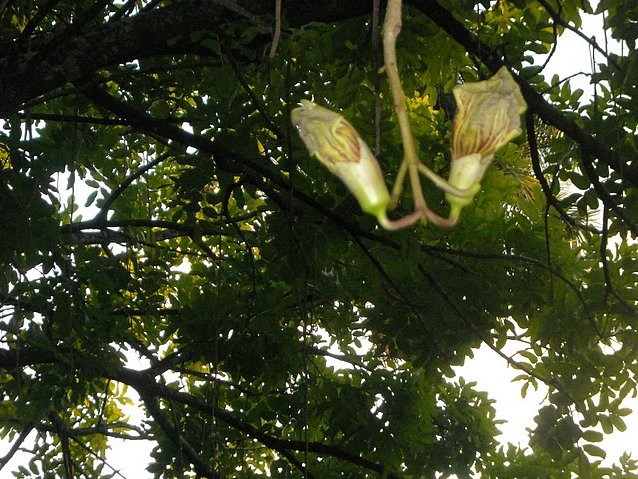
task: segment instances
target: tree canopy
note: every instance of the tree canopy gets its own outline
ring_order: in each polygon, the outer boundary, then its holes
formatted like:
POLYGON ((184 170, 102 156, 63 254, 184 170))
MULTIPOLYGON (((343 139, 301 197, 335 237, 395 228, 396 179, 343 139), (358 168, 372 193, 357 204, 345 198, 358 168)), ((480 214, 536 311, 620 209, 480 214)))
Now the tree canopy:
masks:
MULTIPOLYGON (((1 471, 19 448, 33 454, 30 462, 14 468, 15 478, 102 478, 118 476, 107 465, 111 438, 149 439, 155 444, 147 469, 157 478, 431 478, 440 477, 549 478, 638 478, 638 463, 626 455, 612 465, 603 464, 602 436, 625 428, 626 399, 637 395, 638 215, 638 123, 637 2, 622 0, 445 1, 405 0, 396 53, 410 122, 420 161, 446 179, 450 171, 450 136, 456 108, 451 92, 456 85, 487 79, 504 67, 512 74, 527 104, 522 135, 497 152, 478 192, 454 228, 440 228, 427 221, 391 233, 380 228, 338 179, 310 156, 291 122, 291 111, 304 99, 343 114, 371 147, 390 186, 402 162, 403 146, 383 65, 381 30, 386 3, 378 0, 319 1, 177 0, 4 0, 0 6, 0 434, 14 445, 0 459, 1 471), (549 392, 530 429, 529 445, 500 444, 493 400, 454 372, 480 346, 492 348, 518 375, 521 391, 544 386, 549 392), (581 37, 582 72, 575 77, 546 74, 557 44, 568 30, 581 37), (581 29, 585 13, 604 17, 604 31, 595 35, 581 29), (594 91, 590 97, 570 84, 585 77, 594 91), (131 406, 143 412, 145 420, 137 425, 126 418, 131 406), (618 41, 621 48, 609 51, 606 39, 618 41)), ((428 207, 444 216, 448 210, 444 192, 423 178, 428 207)), ((390 216, 397 218, 413 211, 409 187, 390 216)))

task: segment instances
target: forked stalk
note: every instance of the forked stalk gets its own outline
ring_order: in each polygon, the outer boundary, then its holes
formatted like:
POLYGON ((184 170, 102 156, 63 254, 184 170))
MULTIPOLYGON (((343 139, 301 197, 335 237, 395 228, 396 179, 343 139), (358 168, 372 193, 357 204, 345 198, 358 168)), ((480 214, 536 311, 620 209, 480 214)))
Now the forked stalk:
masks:
MULTIPOLYGON (((416 211, 422 212, 430 221, 439 226, 453 226, 458 218, 443 218, 428 209, 423 193, 419 174, 420 170, 438 186, 446 191, 450 187, 446 180, 437 175, 420 162, 417 155, 406 106, 406 99, 402 88, 397 64, 396 49, 396 41, 402 26, 402 0, 388 0, 383 30, 383 41, 385 69, 388 79, 393 102, 393 106, 399 125, 404 151, 403 159, 392 190, 389 208, 393 208, 397 205, 403 186, 406 174, 408 175, 416 211)), ((454 194, 465 195, 464 191, 451 187, 454 194)))

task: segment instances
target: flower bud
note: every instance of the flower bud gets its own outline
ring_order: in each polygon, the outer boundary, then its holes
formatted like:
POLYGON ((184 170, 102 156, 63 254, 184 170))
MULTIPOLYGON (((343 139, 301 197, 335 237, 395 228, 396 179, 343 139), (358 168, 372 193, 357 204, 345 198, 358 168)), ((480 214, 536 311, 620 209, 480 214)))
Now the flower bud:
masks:
POLYGON ((520 116, 526 109, 526 104, 518 86, 507 69, 503 66, 493 77, 485 81, 462 84, 455 87, 453 91, 457 104, 458 110, 453 122, 452 139, 452 152, 453 158, 460 158, 477 153, 484 158, 491 157, 495 152, 521 133, 520 116))
POLYGON ((449 184, 459 189, 468 190, 468 195, 463 197, 447 192, 446 197, 453 210, 458 212, 462 207, 470 203, 472 198, 480 189, 480 182, 496 151, 522 132, 520 121, 520 115, 525 112, 527 106, 522 95, 519 87, 507 69, 503 66, 494 76, 485 81, 462 84, 455 87, 453 91, 458 109, 453 121, 452 136, 452 160, 449 184))
POLYGON ((315 104, 306 100, 302 100, 302 106, 294 109, 291 114, 292 122, 296 126, 303 141, 310 152, 334 174, 342 180, 358 201, 363 211, 374 215, 378 218, 385 217, 385 213, 390 197, 380 166, 367 145, 354 128, 342 115, 315 104))

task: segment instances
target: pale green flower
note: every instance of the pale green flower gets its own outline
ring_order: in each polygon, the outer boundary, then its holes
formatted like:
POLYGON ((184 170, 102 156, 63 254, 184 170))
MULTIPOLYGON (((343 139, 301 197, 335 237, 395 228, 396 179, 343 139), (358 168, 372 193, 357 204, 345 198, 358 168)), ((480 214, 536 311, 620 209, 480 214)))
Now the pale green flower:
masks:
POLYGON ((301 137, 311 154, 317 157, 330 171, 341 179, 357 199, 363 211, 374 215, 378 218, 384 217, 390 197, 380 166, 367 145, 354 128, 342 115, 315 104, 306 100, 302 100, 302 106, 294 109, 291 114, 292 122, 297 127, 301 137))
POLYGON ((507 69, 503 66, 494 76, 485 81, 469 83, 456 86, 453 91, 458 109, 453 121, 452 138, 452 160, 450 176, 448 180, 450 185, 461 190, 466 190, 469 194, 461 196, 449 192, 445 195, 452 207, 453 215, 472 201, 472 197, 480 190, 480 182, 496 151, 522 133, 520 115, 525 112, 527 106, 522 95, 519 87, 507 69))

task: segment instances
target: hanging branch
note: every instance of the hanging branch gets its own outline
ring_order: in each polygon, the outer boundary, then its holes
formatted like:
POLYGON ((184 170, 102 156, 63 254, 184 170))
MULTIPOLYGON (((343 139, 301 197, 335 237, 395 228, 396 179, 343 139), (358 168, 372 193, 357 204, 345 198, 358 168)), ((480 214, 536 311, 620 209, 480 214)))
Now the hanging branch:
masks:
POLYGON ((404 177, 408 173, 416 210, 426 213, 428 209, 423 194, 418 172, 418 166, 419 162, 406 108, 406 101, 401 84, 398 70, 396 54, 396 41, 402 26, 401 0, 389 0, 387 7, 383 29, 383 38, 385 69, 388 79, 393 101, 393 105, 400 129, 404 153, 404 157, 392 191, 392 200, 390 207, 394 207, 401 192, 404 177))
POLYGON ((533 114, 531 111, 526 113, 525 120, 528 144, 529 144, 532 167, 535 176, 539 182, 546 199, 547 204, 552 206, 558 213, 563 220, 574 227, 596 234, 602 234, 600 230, 592 226, 581 223, 570 216, 564 209, 557 198, 552 194, 551 189, 543 173, 540 162, 540 158, 534 122, 533 114))

